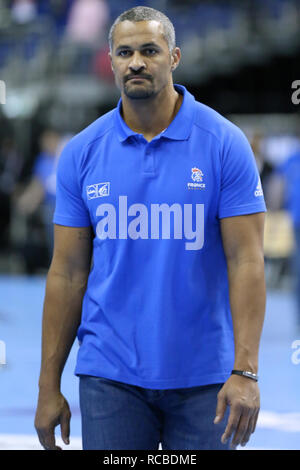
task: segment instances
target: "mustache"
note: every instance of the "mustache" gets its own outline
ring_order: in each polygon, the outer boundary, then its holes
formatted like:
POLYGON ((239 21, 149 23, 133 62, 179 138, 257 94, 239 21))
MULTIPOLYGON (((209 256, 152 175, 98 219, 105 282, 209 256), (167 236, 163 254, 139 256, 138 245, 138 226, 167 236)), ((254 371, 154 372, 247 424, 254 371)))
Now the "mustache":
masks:
POLYGON ((152 80, 152 77, 150 75, 144 74, 139 74, 135 73, 137 74, 131 74, 125 77, 124 80, 125 83, 129 80, 133 78, 142 78, 150 80, 152 80))

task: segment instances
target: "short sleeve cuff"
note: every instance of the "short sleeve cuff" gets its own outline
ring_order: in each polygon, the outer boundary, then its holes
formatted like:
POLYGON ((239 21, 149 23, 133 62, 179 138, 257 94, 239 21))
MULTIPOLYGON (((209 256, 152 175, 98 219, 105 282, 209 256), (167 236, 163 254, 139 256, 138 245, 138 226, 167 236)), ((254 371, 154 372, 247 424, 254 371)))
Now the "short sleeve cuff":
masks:
POLYGON ((223 218, 235 216, 253 214, 251 213, 267 212, 266 208, 265 203, 259 203, 255 204, 250 204, 233 207, 224 208, 224 209, 219 211, 219 219, 223 218))
POLYGON ((73 227, 84 227, 91 226, 91 222, 89 218, 75 218, 66 216, 54 215, 53 219, 53 223, 58 224, 56 225, 61 225, 73 227))

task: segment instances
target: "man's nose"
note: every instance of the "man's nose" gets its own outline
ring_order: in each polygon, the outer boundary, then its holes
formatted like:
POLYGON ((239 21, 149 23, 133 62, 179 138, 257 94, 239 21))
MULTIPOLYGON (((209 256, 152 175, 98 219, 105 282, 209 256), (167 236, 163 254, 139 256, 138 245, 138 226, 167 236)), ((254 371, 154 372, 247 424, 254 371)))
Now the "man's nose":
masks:
POLYGON ((129 64, 129 68, 133 71, 135 71, 135 72, 146 67, 145 61, 144 60, 141 54, 137 51, 135 51, 131 58, 131 60, 129 64))

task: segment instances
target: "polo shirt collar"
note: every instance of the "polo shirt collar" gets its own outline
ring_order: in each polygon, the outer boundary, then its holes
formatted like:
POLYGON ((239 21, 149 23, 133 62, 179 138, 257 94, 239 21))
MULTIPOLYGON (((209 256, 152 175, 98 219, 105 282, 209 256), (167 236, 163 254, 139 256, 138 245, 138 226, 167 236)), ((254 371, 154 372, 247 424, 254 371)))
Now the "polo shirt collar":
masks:
MULTIPOLYGON (((183 85, 174 84, 175 90, 183 95, 183 100, 180 108, 177 114, 165 131, 160 135, 162 137, 174 140, 186 140, 190 135, 194 121, 195 107, 195 99, 193 95, 187 91, 187 89, 183 85)), ((120 141, 122 142, 131 136, 138 134, 129 128, 122 117, 121 114, 122 99, 120 98, 117 106, 115 110, 115 127, 120 141)))

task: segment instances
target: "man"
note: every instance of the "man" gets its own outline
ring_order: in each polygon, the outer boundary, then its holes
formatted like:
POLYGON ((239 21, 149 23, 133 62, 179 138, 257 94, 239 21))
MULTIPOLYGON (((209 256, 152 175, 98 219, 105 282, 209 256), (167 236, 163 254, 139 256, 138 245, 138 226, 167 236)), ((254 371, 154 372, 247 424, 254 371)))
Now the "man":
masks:
POLYGON ((228 449, 247 442, 256 425, 259 409, 259 391, 257 383, 258 352, 265 307, 265 289, 262 239, 265 206, 253 155, 247 140, 239 129, 211 109, 197 102, 183 86, 173 85, 172 73, 179 64, 181 53, 175 42, 174 28, 166 16, 152 8, 136 7, 118 17, 110 31, 111 63, 121 95, 117 108, 103 116, 70 141, 61 156, 58 168, 54 255, 47 280, 43 322, 43 340, 39 398, 35 424, 41 444, 47 449, 55 449, 54 427, 60 423, 63 442, 69 442, 70 409, 60 390, 60 380, 64 365, 76 334, 80 345, 75 373, 80 377, 80 401, 84 449, 157 449, 160 441, 163 449, 228 449), (93 265, 90 272, 90 261, 93 253, 93 265))
POLYGON ((16 207, 19 213, 27 217, 35 213, 39 210, 45 231, 47 245, 48 257, 49 263, 51 259, 53 251, 53 225, 52 220, 55 207, 56 175, 56 169, 61 146, 61 135, 54 129, 49 128, 44 131, 40 138, 40 152, 37 157, 33 167, 32 176, 28 184, 20 195, 16 197, 16 207))

